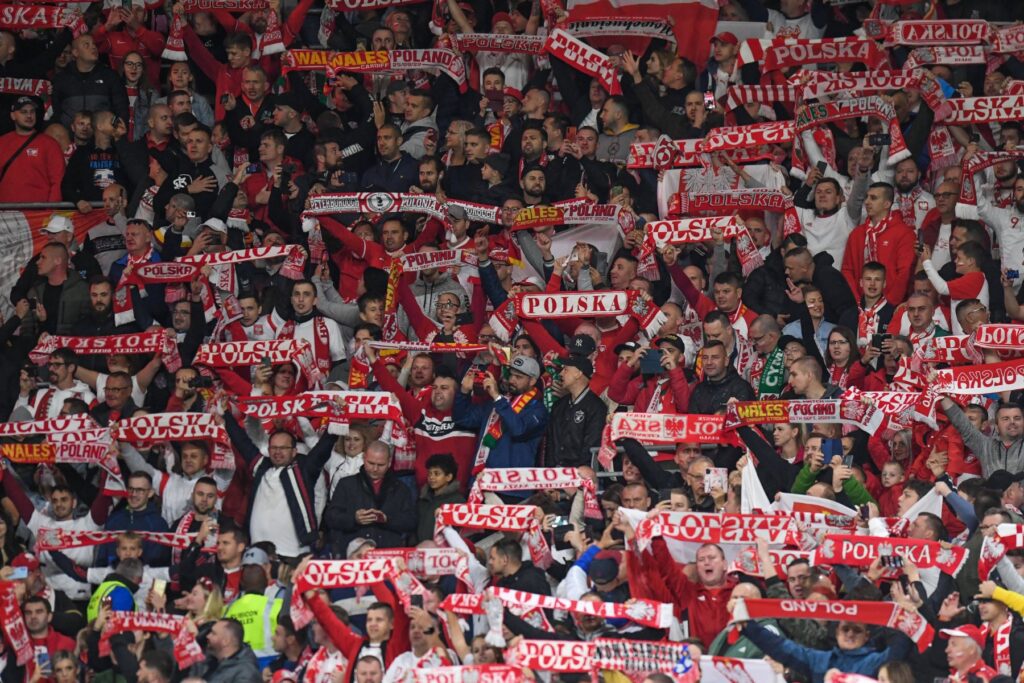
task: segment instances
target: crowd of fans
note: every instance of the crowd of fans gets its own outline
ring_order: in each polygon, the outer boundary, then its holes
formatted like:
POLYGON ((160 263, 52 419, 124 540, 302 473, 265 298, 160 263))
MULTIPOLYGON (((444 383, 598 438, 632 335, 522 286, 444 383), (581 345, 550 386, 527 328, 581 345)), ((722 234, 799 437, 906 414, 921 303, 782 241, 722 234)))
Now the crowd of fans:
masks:
MULTIPOLYGON (((529 640, 686 643, 678 665, 657 672, 632 661, 596 673, 602 680, 685 681, 710 656, 767 661, 785 681, 832 681, 845 672, 888 681, 1012 681, 1024 671, 1024 436, 1019 363, 1024 341, 1011 324, 1024 321, 1024 178, 1019 151, 1023 116, 946 124, 949 103, 1002 96, 1016 108, 1024 57, 990 43, 965 45, 982 59, 923 58, 915 46, 871 30, 913 20, 998 31, 1024 20, 1024 3, 983 0, 722 0, 712 5, 731 29, 715 31, 702 64, 681 57, 689 28, 674 26, 679 42, 626 36, 595 41, 613 75, 586 73, 558 55, 496 50, 460 53, 467 88, 447 71, 292 70, 289 50, 378 51, 457 48, 457 34, 544 36, 573 18, 548 1, 327 4, 316 2, 155 3, 81 2, 81 27, 0 29, 0 203, 70 202, 75 208, 53 213, 12 287, 0 336, 0 586, 0 679, 6 683, 307 681, 313 683, 409 683, 445 666, 483 676, 529 640), (923 620, 928 635, 833 616, 750 617, 759 601, 871 601, 923 620), (886 63, 809 63, 772 70, 762 64, 779 42, 876 38, 886 63), (915 59, 914 87, 740 99, 741 86, 800 88, 822 76, 897 72, 915 59), (786 519, 788 533, 736 542, 690 538, 679 528, 724 525, 722 513, 753 524, 752 512, 786 519), (812 107, 869 96, 894 117, 842 117, 801 128, 812 107), (944 373, 997 364, 1012 374, 990 394, 940 382, 944 373), (576 603, 644 605, 670 604, 669 623, 590 614, 576 603), (618 315, 568 313, 563 294, 622 293, 618 315), (614 224, 528 222, 581 204, 611 208, 614 224), (877 554, 815 561, 839 534, 877 554), (712 438, 681 438, 667 415, 712 429, 712 438), (574 609, 530 608, 528 595, 564 598, 574 609), (701 194, 725 198, 726 211, 687 209, 701 194), (838 405, 842 419, 778 420, 838 405), (444 570, 422 566, 446 547, 460 559, 444 570), (796 131, 781 141, 754 133, 796 120, 796 131), (753 144, 714 146, 715 136, 747 132, 753 144), (961 212, 969 180, 976 190, 974 219, 961 212), (484 609, 460 609, 459 596, 485 595, 484 609), (28 94, 20 81, 49 81, 46 95, 28 94), (640 413, 642 428, 624 428, 616 413, 640 413), (205 427, 174 437, 182 415, 205 427), (552 314, 526 315, 524 295, 552 314), (337 578, 357 565, 368 581, 337 578), (418 195, 436 207, 405 212, 418 195), (518 486, 520 475, 557 485, 518 486), (848 418, 857 405, 878 419, 848 418), (896 552, 867 542, 889 536, 896 552), (953 570, 938 558, 963 553, 953 570), (395 556, 382 574, 371 561, 395 556)), ((585 669, 527 667, 514 675, 573 682, 591 676, 585 669)))

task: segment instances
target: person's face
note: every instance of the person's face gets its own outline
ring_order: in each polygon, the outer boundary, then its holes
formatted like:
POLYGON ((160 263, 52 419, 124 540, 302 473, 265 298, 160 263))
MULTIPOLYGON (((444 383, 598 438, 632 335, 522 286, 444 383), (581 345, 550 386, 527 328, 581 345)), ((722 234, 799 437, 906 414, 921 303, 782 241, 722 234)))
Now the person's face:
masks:
POLYGON ((908 319, 913 329, 918 330, 922 330, 927 328, 931 324, 935 309, 930 299, 924 296, 916 295, 910 298, 906 304, 906 308, 908 319))
POLYGON ((487 566, 489 573, 493 576, 502 576, 509 563, 507 557, 500 553, 499 554, 493 546, 489 551, 488 555, 487 566))
POLYGON ((713 288, 713 293, 716 306, 721 310, 725 312, 730 313, 736 310, 740 303, 740 298, 742 294, 742 290, 729 284, 721 283, 716 283, 713 288))
POLYGON ((514 395, 519 395, 524 393, 530 389, 534 384, 534 379, 527 375, 516 371, 512 371, 509 376, 508 382, 511 390, 514 395))
POLYGON ((88 116, 76 115, 71 124, 71 130, 76 142, 81 144, 92 138, 93 132, 91 118, 88 116))
POLYGON ((1020 482, 1013 482, 1004 492, 1003 499, 1004 503, 1018 509, 1024 501, 1024 490, 1020 482))
POLYGON ((533 169, 523 176, 522 181, 523 192, 531 197, 540 198, 546 190, 546 177, 543 171, 537 169, 533 169))
POLYGON ((454 403, 456 384, 454 380, 450 378, 442 377, 434 379, 432 387, 431 400, 432 407, 436 410, 443 412, 450 411, 454 403))
POLYGON ((242 314, 241 320, 243 325, 250 326, 254 324, 258 319, 260 315, 260 305, 257 299, 250 297, 244 297, 239 302, 242 314))
POLYGON ((968 636, 954 636, 949 638, 946 648, 946 655, 950 667, 958 671, 963 671, 971 667, 978 658, 977 645, 968 636))
POLYGON ((92 64, 98 61, 99 53, 96 44, 91 35, 86 34, 76 39, 72 45, 72 55, 74 59, 85 64, 92 64))
POLYGON ((175 62, 171 67, 168 78, 173 90, 190 90, 192 77, 190 70, 186 62, 175 62))
POLYGON ((903 472, 901 467, 894 463, 884 465, 881 474, 881 482, 885 488, 889 488, 899 483, 903 480, 903 472))
POLYGON ((375 448, 364 453, 364 469, 368 477, 373 481, 379 481, 383 479, 387 472, 390 466, 390 458, 386 452, 375 448))
POLYGON ((793 365, 790 369, 790 384, 793 390, 798 394, 805 394, 812 384, 813 376, 800 365, 793 365))
POLYGON ((818 182, 815 187, 814 194, 815 208, 820 212, 826 213, 834 211, 838 207, 842 200, 837 187, 833 182, 818 182))
POLYGON ((938 187, 934 195, 937 208, 941 215, 952 215, 955 210, 955 206, 958 195, 957 187, 951 183, 943 182, 938 187))
POLYGON ((63 520, 69 519, 73 511, 75 504, 75 498, 68 492, 59 490, 51 492, 50 501, 54 519, 63 520))
POLYGON ((410 95, 405 102, 404 115, 406 121, 411 122, 427 117, 430 113, 430 107, 428 101, 425 97, 418 95, 410 95))
POLYGON ((367 611, 366 620, 366 632, 371 642, 379 643, 389 638, 392 627, 392 622, 384 610, 376 609, 371 609, 367 611))
POLYGON ((193 507, 197 513, 205 515, 210 513, 215 509, 218 497, 218 493, 216 487, 207 483, 197 483, 193 489, 191 500, 193 507))
POLYGON ((190 477, 204 470, 208 463, 208 456, 205 451, 198 447, 190 444, 183 447, 181 453, 181 462, 182 470, 186 475, 190 477))
POLYGON ((734 58, 737 52, 738 46, 720 41, 716 40, 713 44, 714 60, 719 63, 726 62, 734 58))
POLYGON ((63 261, 64 257, 60 250, 56 248, 44 248, 41 252, 37 264, 37 271, 39 275, 45 277, 58 268, 63 261))
POLYGON ((240 559, 245 547, 244 544, 238 541, 233 533, 219 533, 217 540, 217 549, 216 553, 219 562, 226 564, 231 564, 240 559))
POLYGON ((919 496, 916 492, 909 488, 905 488, 898 499, 898 512, 901 516, 919 500, 919 496))
POLYGON ((836 634, 837 643, 840 649, 845 650, 853 650, 862 647, 867 643, 869 635, 866 626, 859 623, 844 622, 839 624, 836 634))
POLYGON ((504 87, 504 78, 499 74, 492 74, 484 75, 483 83, 484 91, 503 91, 504 87))
POLYGON ((577 131, 576 143, 581 153, 585 157, 592 157, 596 152, 598 137, 595 131, 588 129, 577 131))
POLYGON ((268 453, 272 464, 276 467, 282 467, 291 463, 295 456, 295 446, 293 441, 288 435, 279 433, 274 435, 271 439, 268 448, 268 453))
POLYGON ((361 315, 362 319, 366 322, 372 323, 377 325, 381 325, 383 317, 383 303, 379 301, 373 300, 367 302, 361 315))
POLYGON ((46 632, 49 626, 51 616, 46 607, 38 603, 34 602, 25 606, 22 611, 26 627, 31 634, 40 634, 46 632))
POLYGON ((975 260, 970 258, 962 251, 958 250, 954 257, 955 272, 962 275, 973 270, 977 270, 977 264, 975 260))
POLYGON ((528 129, 523 131, 521 141, 521 149, 524 157, 531 159, 538 157, 541 153, 543 148, 543 139, 539 130, 535 129, 528 129))
POLYGON ((77 679, 77 672, 73 659, 63 659, 53 664, 53 674, 56 683, 76 683, 77 679))
POLYGON ((191 315, 189 306, 187 302, 176 304, 172 311, 172 328, 177 332, 186 332, 191 324, 191 315))
POLYGON ((813 261, 804 255, 787 256, 784 260, 784 268, 786 276, 791 279, 795 283, 805 283, 810 282, 813 275, 812 268, 813 261))
POLYGON ((355 679, 356 683, 382 683, 383 675, 383 671, 379 660, 374 658, 366 661, 360 660, 357 664, 355 670, 355 679))
POLYGON ((434 367, 433 362, 429 356, 422 355, 416 357, 413 361, 410 371, 410 376, 414 384, 421 387, 430 383, 433 379, 434 367))
POLYGON ((885 276, 881 271, 865 270, 862 274, 860 281, 861 290, 865 297, 874 298, 882 296, 885 286, 885 276))
POLYGON ((725 577, 726 567, 725 559, 721 551, 714 547, 703 547, 697 552, 696 559, 696 568, 699 581, 705 585, 717 585, 721 583, 725 577))
POLYGON ((362 432, 351 430, 343 438, 345 456, 353 457, 364 453, 366 443, 362 432))
POLYGON ((61 386, 73 378, 74 366, 69 366, 65 361, 57 357, 51 357, 47 363, 48 375, 48 381, 53 385, 61 386))
POLYGON ((233 46, 226 49, 226 55, 229 66, 234 69, 241 69, 249 64, 251 56, 251 50, 243 47, 233 46))
POLYGON ((646 511, 650 508, 650 498, 644 486, 628 486, 623 491, 621 497, 621 507, 628 509, 646 511))
POLYGON ((393 33, 389 30, 383 29, 378 29, 372 34, 371 41, 372 49, 376 51, 381 50, 393 50, 395 46, 395 41, 393 33))
POLYGON ((198 163, 206 160, 210 155, 212 148, 212 143, 209 135, 204 131, 200 129, 196 129, 187 134, 186 139, 186 154, 191 161, 198 163))
POLYGON ((123 62, 125 81, 130 84, 137 83, 144 73, 145 63, 140 55, 134 52, 127 54, 123 62))
POLYGON ((824 317, 824 305, 823 298, 820 292, 811 292, 805 295, 805 303, 812 318, 820 318, 824 317))
POLYGON ((26 131, 35 128, 37 120, 37 111, 35 105, 27 104, 11 113, 11 118, 14 122, 17 128, 26 131))
POLYGON ((111 309, 111 296, 112 292, 110 283, 98 283, 89 287, 89 304, 96 313, 104 313, 111 309))
POLYGON ((398 155, 401 137, 391 128, 386 128, 378 131, 377 136, 377 143, 378 151, 381 157, 387 159, 391 159, 398 155))
POLYGON ((844 366, 850 358, 852 350, 849 341, 841 334, 833 333, 829 335, 828 344, 828 348, 829 356, 836 365, 844 366))
POLYGON ((445 293, 437 297, 435 314, 438 320, 445 325, 450 325, 454 324, 458 315, 459 307, 458 297, 450 293, 445 293))
POLYGON ((127 500, 130 510, 139 511, 144 510, 153 494, 152 485, 145 478, 139 477, 129 477, 127 490, 128 494, 127 500))
POLYGON ((291 301, 292 306, 296 314, 304 316, 309 314, 316 305, 317 299, 315 288, 307 283, 295 285, 292 290, 291 301))
POLYGON ((773 433, 773 441, 776 447, 781 447, 791 442, 798 434, 799 430, 795 425, 787 424, 780 424, 775 426, 773 433))
POLYGON ((908 193, 916 186, 920 178, 920 174, 916 164, 913 160, 908 159, 900 162, 897 166, 894 179, 896 188, 902 193, 908 193))
POLYGON ((271 137, 265 137, 259 141, 258 152, 260 161, 264 163, 275 163, 280 161, 283 156, 284 147, 280 145, 271 137))
POLYGON ((798 599, 806 599, 808 595, 811 584, 811 574, 809 565, 801 563, 799 563, 787 568, 787 584, 789 591, 793 598, 798 599))
POLYGON ((891 207, 891 202, 887 197, 886 192, 881 188, 869 188, 864 204, 867 213, 876 220, 887 215, 891 207))
POLYGON ((473 161, 482 162, 486 157, 489 151, 489 141, 481 136, 475 135, 467 135, 465 139, 465 152, 468 159, 473 161))
POLYGON ((432 192, 436 190, 439 178, 439 171, 437 165, 434 162, 421 164, 419 168, 419 187, 427 193, 432 192))
POLYGON ((381 231, 381 237, 382 243, 385 249, 390 252, 399 251, 405 244, 407 235, 405 229, 399 221, 389 221, 382 226, 381 231))
POLYGON ((996 428, 999 435, 1004 441, 1010 441, 1019 438, 1024 431, 1024 412, 1017 408, 1006 408, 998 411, 996 417, 996 428))
POLYGON ((609 280, 613 289, 625 289, 630 281, 637 277, 636 264, 633 262, 624 258, 618 258, 613 263, 609 272, 609 280))
POLYGON ((704 106, 702 93, 694 92, 690 92, 686 97, 684 101, 685 112, 688 119, 692 121, 696 120, 698 113, 704 106))
POLYGON ((137 559, 141 558, 143 550, 141 540, 127 540, 122 537, 118 541, 115 552, 116 556, 119 560, 130 559, 137 559))

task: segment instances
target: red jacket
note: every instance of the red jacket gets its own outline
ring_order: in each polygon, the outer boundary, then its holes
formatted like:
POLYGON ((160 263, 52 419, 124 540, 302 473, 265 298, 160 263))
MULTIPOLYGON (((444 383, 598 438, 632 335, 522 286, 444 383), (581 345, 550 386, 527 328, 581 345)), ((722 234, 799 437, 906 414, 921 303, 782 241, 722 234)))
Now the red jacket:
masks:
MULTIPOLYGON (((886 267, 886 277, 885 298, 895 306, 904 301, 912 278, 917 256, 915 232, 904 223, 897 212, 889 216, 889 223, 883 232, 877 238, 878 261, 886 267)), ((865 261, 865 249, 867 230, 866 223, 862 223, 851 232, 847 242, 842 265, 842 272, 853 292, 860 291, 859 281, 865 261)))
POLYGON ((651 379, 645 380, 642 374, 632 378, 634 369, 624 362, 617 369, 608 388, 608 398, 622 405, 632 405, 634 412, 647 412, 655 391, 663 391, 660 410, 653 412, 681 414, 686 413, 691 390, 682 368, 678 366, 668 373, 668 386, 661 385, 651 379))
MULTIPOLYGON (((7 203, 36 202, 61 202, 61 185, 65 170, 64 156, 57 142, 47 134, 38 134, 28 146, 22 150, 10 165, 0 185, 0 202, 7 203)), ((29 138, 12 131, 0 137, 0 165, 4 165, 29 138)))
POLYGON ((734 577, 727 577, 725 584, 717 588, 709 588, 690 580, 685 574, 681 565, 673 558, 663 540, 659 538, 652 541, 653 560, 649 555, 639 562, 635 551, 631 551, 627 557, 630 589, 638 589, 644 596, 634 592, 634 597, 644 597, 672 603, 676 606, 677 617, 683 610, 687 612, 690 629, 690 636, 699 639, 707 649, 722 629, 727 625, 731 618, 727 605, 737 581, 734 577))
POLYGON ((160 33, 140 26, 133 30, 123 25, 119 30, 108 32, 106 25, 101 23, 91 32, 100 52, 110 55, 110 67, 119 72, 124 59, 130 52, 137 52, 143 57, 146 67, 146 74, 150 84, 160 84, 161 56, 165 46, 166 38, 160 33))
MULTIPOLYGON (((51 662, 54 654, 59 651, 63 650, 74 652, 76 647, 75 641, 68 637, 55 631, 51 625, 48 630, 46 637, 42 638, 29 637, 35 654, 39 654, 45 652, 50 656, 51 662)), ((26 674, 29 679, 35 670, 36 662, 35 658, 29 661, 26 674)), ((55 679, 52 676, 40 678, 40 683, 52 683, 55 679)))
POLYGON ((221 102, 221 96, 229 93, 238 98, 241 94, 241 87, 244 68, 235 69, 218 61, 203 44, 190 25, 186 24, 183 34, 184 41, 189 55, 200 69, 215 83, 216 90, 215 109, 215 121, 222 121, 226 113, 221 102))

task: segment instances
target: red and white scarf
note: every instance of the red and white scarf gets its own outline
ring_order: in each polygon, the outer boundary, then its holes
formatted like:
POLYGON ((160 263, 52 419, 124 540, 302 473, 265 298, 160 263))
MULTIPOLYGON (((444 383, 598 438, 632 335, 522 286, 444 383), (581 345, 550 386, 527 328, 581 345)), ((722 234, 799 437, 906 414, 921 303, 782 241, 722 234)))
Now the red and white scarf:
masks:
POLYGON ((906 610, 893 603, 862 601, 770 599, 748 599, 739 599, 733 614, 734 620, 767 619, 818 619, 885 626, 902 632, 917 644, 919 651, 924 652, 929 646, 934 636, 934 630, 921 615, 906 610))
MULTIPOLYGON (((608 670, 641 673, 673 672, 682 660, 689 663, 689 669, 683 674, 674 674, 672 678, 680 683, 694 683, 700 679, 698 667, 690 660, 688 645, 680 643, 611 639, 602 638, 592 641, 522 640, 513 647, 505 651, 505 662, 511 665, 545 672, 592 672, 596 678, 600 670, 608 670)), ((737 680, 768 680, 743 678, 737 680)), ((642 677, 630 677, 639 681, 642 677)))
POLYGON ((489 530, 507 532, 522 532, 527 543, 533 564, 542 569, 546 569, 552 562, 550 550, 542 533, 539 519, 540 509, 531 505, 490 505, 468 504, 446 504, 439 507, 436 515, 434 535, 434 542, 441 547, 447 547, 441 530, 447 526, 479 530, 489 530))
POLYGON ((365 555, 365 559, 377 559, 400 558, 404 561, 409 572, 419 579, 427 579, 440 576, 455 576, 469 591, 474 589, 469 570, 468 558, 462 551, 452 548, 381 548, 368 551, 365 555))
POLYGON ((882 308, 886 305, 887 301, 883 295, 874 305, 868 308, 858 308, 858 323, 857 332, 858 346, 862 348, 866 347, 871 340, 871 336, 878 333, 880 324, 879 313, 882 308))
POLYGON ((976 348, 994 350, 1005 353, 1024 351, 1024 326, 1013 324, 990 324, 982 324, 970 336, 970 340, 976 348))
POLYGON ((1024 371, 1024 358, 1003 362, 950 368, 938 370, 932 388, 941 393, 949 393, 972 396, 1012 391, 1020 388, 1020 378, 1024 371))
POLYGON ((50 81, 41 79, 22 78, 6 76, 0 78, 0 93, 41 97, 45 95, 49 95, 52 91, 52 85, 50 81))
POLYGON ((112 423, 111 430, 117 440, 144 446, 167 441, 184 441, 201 440, 213 444, 209 466, 215 469, 234 469, 235 463, 226 429, 215 421, 215 416, 209 413, 188 413, 178 412, 141 415, 112 423))
POLYGON ((34 650, 14 588, 15 584, 10 581, 2 581, 0 585, 0 622, 7 645, 15 652, 16 663, 20 666, 24 666, 33 659, 34 650))
MULTIPOLYGON (((662 135, 657 142, 632 142, 626 166, 631 169, 647 168, 658 170, 665 170, 673 168, 691 168, 705 165, 707 162, 702 147, 704 141, 699 139, 671 140, 667 135, 662 135)), ((739 165, 743 165, 768 158, 758 147, 730 150, 729 159, 739 165)))
POLYGON ((1018 121, 1024 118, 1024 95, 1001 95, 954 99, 949 101, 951 113, 944 123, 948 125, 984 125, 997 122, 1018 121))
POLYGON ((601 512, 597 501, 594 482, 580 473, 576 468, 564 468, 549 467, 545 468, 517 468, 483 469, 476 477, 468 496, 467 503, 478 504, 483 503, 484 491, 530 491, 575 488, 583 489, 586 516, 600 518, 601 512))
POLYGON ((570 33, 560 28, 555 28, 549 33, 545 46, 545 52, 558 58, 584 74, 597 79, 608 93, 612 95, 622 95, 618 70, 611 62, 608 56, 580 40, 570 33))
POLYGON ((752 426, 768 423, 833 423, 837 422, 856 426, 873 435, 882 424, 884 415, 875 407, 855 400, 843 399, 801 399, 795 400, 753 401, 732 403, 727 406, 724 425, 724 429, 734 429, 740 426, 752 426))
POLYGON ((183 14, 173 14, 170 25, 168 38, 165 44, 161 57, 169 61, 178 62, 187 61, 187 55, 184 43, 184 31, 187 21, 183 14))
POLYGON ((597 224, 610 226, 621 225, 623 220, 621 206, 614 204, 600 204, 584 199, 577 198, 555 202, 550 205, 544 205, 523 208, 516 213, 508 230, 513 231, 532 229, 561 225, 572 225, 597 224))
MULTIPOLYGON (((44 527, 38 530, 36 541, 36 548, 37 552, 93 546, 116 542, 123 531, 107 531, 99 530, 91 531, 44 527)), ((133 531, 145 541, 181 550, 188 547, 195 538, 195 534, 163 532, 133 531)))
POLYGON ((329 432, 333 434, 343 433, 339 427, 354 420, 384 420, 394 422, 402 420, 401 408, 396 398, 391 393, 376 391, 312 391, 294 395, 241 397, 237 399, 238 408, 246 415, 269 426, 274 420, 299 417, 327 419, 329 432))
POLYGON ((792 197, 777 190, 763 189, 739 189, 720 193, 676 194, 670 202, 669 215, 676 213, 682 215, 700 213, 712 213, 720 216, 729 211, 754 210, 784 214, 784 235, 800 231, 799 218, 795 209, 792 197))
POLYGON ((259 365, 265 357, 269 358, 272 365, 276 365, 291 362, 301 368, 311 386, 318 385, 322 378, 314 362, 312 350, 305 339, 280 338, 275 340, 228 342, 201 344, 197 352, 192 364, 220 368, 259 365))
POLYGON ((959 572, 967 558, 967 552, 964 547, 917 539, 850 535, 828 535, 819 547, 813 551, 812 562, 815 566, 836 564, 861 567, 870 566, 876 558, 886 555, 891 555, 901 550, 905 550, 916 566, 923 568, 938 568, 945 574, 954 576, 959 572))
POLYGON ((69 349, 80 355, 151 354, 160 353, 165 366, 169 372, 176 372, 181 366, 181 360, 175 340, 175 332, 170 329, 157 329, 146 332, 127 334, 90 337, 78 337, 51 335, 44 333, 40 337, 36 347, 28 354, 31 361, 37 364, 45 363, 50 354, 60 348, 69 349))
POLYGON ((799 101, 800 97, 798 88, 792 85, 734 85, 727 90, 725 109, 731 111, 749 103, 757 103, 770 106, 776 103, 795 103, 799 101))
POLYGON ((878 119, 886 126, 891 139, 887 164, 893 166, 903 159, 910 158, 911 154, 907 147, 893 106, 878 96, 865 96, 848 99, 802 106, 797 110, 796 121, 796 128, 798 132, 813 130, 830 123, 866 116, 878 119))
POLYGON ((497 223, 499 219, 498 207, 457 200, 448 200, 442 203, 435 195, 417 194, 369 193, 331 193, 311 197, 302 215, 304 220, 311 217, 341 213, 367 213, 375 215, 386 213, 408 213, 425 214, 441 220, 446 219, 448 206, 459 206, 466 210, 468 219, 475 222, 497 223))
POLYGON ((457 33, 451 37, 456 49, 461 52, 489 52, 543 55, 545 50, 546 36, 513 34, 471 33, 457 33))
POLYGON ((616 451, 614 442, 623 438, 633 438, 645 445, 664 445, 682 443, 717 444, 730 439, 723 431, 724 416, 718 415, 702 415, 698 414, 678 415, 669 414, 628 412, 629 413, 613 413, 603 432, 601 445, 598 455, 598 460, 606 470, 611 470, 616 451))
POLYGON ((974 64, 986 64, 988 54, 985 46, 979 45, 939 45, 935 46, 921 47, 912 49, 904 65, 904 69, 916 69, 920 67, 936 64, 964 66, 974 64))
POLYGON ((173 654, 179 668, 184 669, 206 659, 206 655, 187 627, 187 617, 163 613, 149 612, 118 612, 112 614, 105 625, 100 638, 99 649, 101 656, 110 656, 110 638, 114 635, 135 631, 170 634, 173 638, 173 654))
POLYGON ((926 46, 986 44, 990 41, 991 28, 986 20, 905 20, 884 25, 884 35, 875 35, 871 37, 883 39, 886 47, 895 46, 926 46))
POLYGON ((87 29, 79 12, 70 8, 37 4, 38 5, 0 5, 0 27, 10 31, 69 28, 76 37, 84 33, 87 29))
POLYGON ((426 588, 407 571, 400 571, 392 558, 366 560, 315 560, 309 563, 304 571, 295 577, 296 584, 290 608, 292 618, 298 628, 304 627, 312 621, 313 615, 301 595, 308 590, 359 587, 388 582, 393 585, 404 608, 408 609, 411 604, 410 595, 426 595, 426 588))
POLYGON ((524 680, 523 673, 521 669, 503 664, 477 664, 473 665, 447 666, 428 668, 416 668, 410 671, 412 679, 411 683, 518 683, 524 680))
POLYGON ((263 34, 257 36, 255 49, 252 53, 252 57, 256 59, 266 56, 283 53, 286 48, 283 37, 282 27, 277 12, 269 8, 266 13, 266 28, 263 34))
POLYGON ((554 610, 607 619, 622 619, 653 628, 668 628, 673 618, 673 606, 669 603, 662 603, 638 598, 629 604, 609 602, 572 600, 492 586, 483 594, 450 594, 440 605, 441 609, 459 614, 485 614, 484 601, 489 598, 497 599, 518 614, 535 610, 554 610))
POLYGON ((961 165, 962 173, 960 194, 955 208, 956 216, 963 219, 975 220, 979 219, 977 207, 977 190, 975 184, 975 175, 983 170, 1003 161, 1010 160, 1018 162, 1024 158, 1024 150, 979 152, 969 159, 965 159, 961 165))
POLYGON ((516 309, 520 317, 530 319, 555 319, 581 317, 588 318, 617 317, 623 315, 628 315, 636 319, 644 331, 653 336, 664 323, 665 316, 657 306, 643 298, 641 292, 633 290, 611 290, 568 293, 523 293, 516 295, 516 309))
POLYGON ((115 324, 119 326, 135 322, 135 316, 131 293, 131 287, 137 287, 141 298, 146 296, 145 288, 139 285, 137 280, 133 277, 137 269, 151 261, 153 254, 152 245, 145 254, 138 256, 127 255, 127 261, 120 280, 114 292, 113 305, 115 316, 115 324))
POLYGON ((712 239, 712 228, 719 228, 723 229, 723 239, 733 239, 735 249, 745 276, 764 265, 764 259, 744 223, 735 216, 717 216, 719 217, 663 220, 647 223, 645 239, 641 247, 639 257, 641 261, 652 255, 655 249, 667 244, 696 243, 712 239))
POLYGON ((851 37, 853 38, 802 39, 779 38, 775 39, 748 39, 741 44, 736 63, 737 70, 749 63, 758 63, 763 73, 787 69, 791 67, 823 63, 850 62, 863 62, 872 70, 888 63, 887 54, 873 39, 851 37))
MULTIPOLYGON (((313 328, 312 358, 316 372, 319 376, 318 380, 312 386, 321 386, 331 372, 332 362, 330 348, 330 334, 325 318, 319 315, 314 315, 311 320, 313 328)), ((278 332, 278 340, 295 340, 296 321, 288 319, 278 332)), ((306 368, 300 365, 307 374, 307 379, 311 379, 306 368)))
POLYGON ((401 255, 400 260, 404 272, 416 272, 436 268, 444 269, 466 265, 471 266, 477 266, 477 256, 471 251, 463 249, 445 249, 427 252, 415 252, 401 255))
POLYGON ((912 90, 918 92, 936 114, 936 120, 941 122, 950 111, 941 89, 935 79, 928 77, 923 70, 905 67, 903 72, 878 72, 838 74, 820 71, 802 72, 790 78, 790 82, 801 87, 801 99, 816 99, 828 95, 837 95, 847 93, 867 94, 888 92, 894 90, 912 90))

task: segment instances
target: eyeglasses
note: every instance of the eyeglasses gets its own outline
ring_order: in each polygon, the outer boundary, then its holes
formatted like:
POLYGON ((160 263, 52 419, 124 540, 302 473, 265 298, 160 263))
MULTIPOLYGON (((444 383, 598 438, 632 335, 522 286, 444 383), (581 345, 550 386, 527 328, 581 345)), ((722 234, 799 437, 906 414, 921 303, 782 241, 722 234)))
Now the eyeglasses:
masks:
POLYGON ((128 67, 141 68, 145 65, 143 62, 135 61, 125 61, 123 66, 128 67))
POLYGON ((839 339, 835 340, 831 340, 827 343, 831 346, 849 345, 849 341, 844 339, 839 339))
POLYGON ((460 306, 456 303, 446 302, 437 302, 436 307, 440 309, 455 308, 457 309, 460 306))
POLYGON ((495 335, 478 335, 478 341, 483 342, 496 342, 500 339, 495 335))
POLYGON ((132 494, 139 493, 147 493, 152 489, 148 488, 132 487, 127 487, 127 491, 132 494))
POLYGON ((760 342, 768 335, 766 333, 765 335, 761 335, 756 337, 752 336, 749 337, 749 339, 752 343, 756 345, 761 343, 760 342))
POLYGON ((47 364, 48 367, 59 367, 66 366, 67 364, 63 362, 55 361, 49 361, 47 364))

